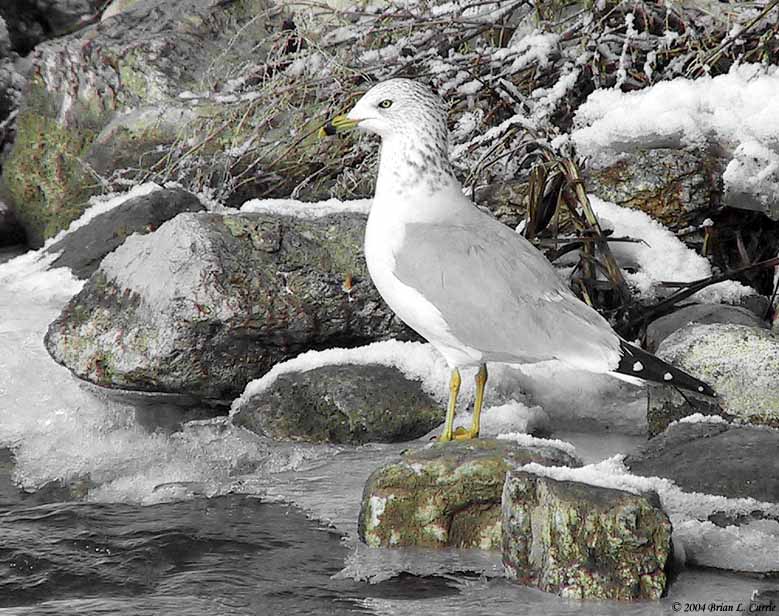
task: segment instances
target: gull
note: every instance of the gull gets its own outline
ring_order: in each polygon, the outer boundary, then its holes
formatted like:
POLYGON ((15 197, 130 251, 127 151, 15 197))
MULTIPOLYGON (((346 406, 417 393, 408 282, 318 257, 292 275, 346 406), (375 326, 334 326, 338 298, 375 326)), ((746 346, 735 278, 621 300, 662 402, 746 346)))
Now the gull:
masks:
POLYGON ((477 438, 489 361, 520 365, 555 360, 581 370, 666 383, 714 397, 714 391, 706 384, 620 338, 603 317, 573 294, 547 259, 529 241, 476 206, 465 194, 450 165, 446 107, 427 86, 409 79, 397 78, 378 83, 367 91, 348 113, 334 118, 321 128, 320 135, 332 135, 357 128, 381 136, 381 152, 374 198, 366 227, 364 249, 369 273, 380 294, 398 317, 432 344, 442 354, 451 370, 446 418, 440 441, 477 438), (460 369, 478 366, 472 428, 454 428, 456 403, 461 382, 460 369))

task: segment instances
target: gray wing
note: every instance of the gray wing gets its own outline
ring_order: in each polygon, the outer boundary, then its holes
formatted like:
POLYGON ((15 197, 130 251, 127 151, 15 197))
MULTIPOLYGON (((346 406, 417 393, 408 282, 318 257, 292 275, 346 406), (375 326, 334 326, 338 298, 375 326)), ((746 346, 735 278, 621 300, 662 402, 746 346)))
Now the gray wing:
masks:
POLYGON ((440 311, 452 334, 463 343, 482 352, 485 360, 522 363, 559 359, 576 366, 599 372, 613 370, 619 362, 619 338, 600 315, 573 295, 544 256, 525 239, 489 216, 480 212, 471 225, 414 223, 406 225, 403 243, 395 255, 395 274, 400 281, 418 291, 440 311))

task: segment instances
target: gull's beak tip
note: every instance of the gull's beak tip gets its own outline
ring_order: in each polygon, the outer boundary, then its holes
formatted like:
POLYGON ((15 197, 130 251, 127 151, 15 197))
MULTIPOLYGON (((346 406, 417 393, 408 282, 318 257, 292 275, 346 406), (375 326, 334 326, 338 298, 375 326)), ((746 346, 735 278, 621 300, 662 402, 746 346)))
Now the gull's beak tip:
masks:
POLYGON ((319 130, 317 134, 321 138, 328 136, 332 136, 352 130, 359 124, 359 120, 353 120, 344 115, 339 115, 326 122, 319 130))

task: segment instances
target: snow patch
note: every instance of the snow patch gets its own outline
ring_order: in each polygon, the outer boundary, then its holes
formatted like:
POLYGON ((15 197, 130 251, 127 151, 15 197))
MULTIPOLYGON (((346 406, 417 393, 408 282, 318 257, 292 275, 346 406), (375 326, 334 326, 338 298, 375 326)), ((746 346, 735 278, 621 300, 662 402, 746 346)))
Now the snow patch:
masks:
POLYGON ((667 426, 670 427, 678 423, 688 423, 693 424, 700 423, 723 424, 728 424, 729 422, 721 416, 717 415, 705 415, 701 413, 695 413, 672 422, 667 426))
MULTIPOLYGON (((511 400, 504 404, 483 408, 480 420, 480 437, 486 437, 499 436, 502 432, 517 433, 551 432, 551 420, 545 411, 539 406, 529 406, 522 402, 515 400, 511 400)), ((470 428, 473 417, 472 412, 458 412, 455 425, 470 428)), ((444 424, 435 431, 440 432, 444 424)))
POLYGON ((576 450, 575 446, 568 442, 557 439, 548 439, 531 436, 530 434, 517 432, 498 434, 497 439, 502 440, 510 440, 523 446, 540 447, 552 447, 564 451, 572 456, 576 456, 576 450))
POLYGON ((301 218, 316 218, 339 213, 355 213, 368 214, 372 203, 372 199, 365 199, 341 201, 334 198, 318 202, 303 202, 293 199, 253 199, 245 202, 240 208, 241 213, 261 213, 289 216, 295 216, 301 218))
POLYGON ((623 92, 617 89, 603 89, 594 91, 577 111, 572 136, 582 155, 593 155, 605 149, 620 150, 633 145, 644 147, 702 145, 710 139, 734 148, 741 143, 755 141, 768 145, 775 151, 779 145, 779 116, 773 111, 779 107, 779 68, 754 64, 733 65, 728 74, 691 80, 682 78, 661 82, 639 91, 623 92))
MULTIPOLYGON (((709 277, 713 273, 708 260, 687 247, 673 233, 642 211, 623 207, 603 200, 593 195, 588 195, 593 210, 601 221, 603 227, 614 229, 614 237, 629 237, 641 241, 637 243, 613 242, 609 245, 612 252, 621 265, 637 266, 637 272, 624 272, 626 280, 642 297, 652 299, 665 290, 659 284, 664 281, 689 282, 709 277)), ((734 281, 725 281, 705 288, 692 296, 694 300, 706 303, 737 302, 740 298, 754 294, 754 290, 734 281)))

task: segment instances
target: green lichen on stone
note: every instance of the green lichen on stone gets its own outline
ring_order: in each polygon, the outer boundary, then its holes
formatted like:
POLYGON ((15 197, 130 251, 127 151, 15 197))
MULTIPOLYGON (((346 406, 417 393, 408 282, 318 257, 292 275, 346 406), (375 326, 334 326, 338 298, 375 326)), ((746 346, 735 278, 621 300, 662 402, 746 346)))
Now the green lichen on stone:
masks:
POLYGON ((83 156, 97 133, 94 124, 86 124, 65 128, 56 119, 44 115, 31 106, 21 112, 18 117, 16 142, 7 161, 3 164, 3 181, 9 192, 17 215, 31 236, 33 243, 37 244, 54 235, 82 213, 87 204, 88 197, 97 192, 98 187, 84 165, 83 156))
POLYGON ((652 387, 648 412, 648 422, 653 434, 660 433, 673 421, 694 413, 715 414, 753 424, 779 428, 779 381, 775 378, 779 371, 779 339, 771 331, 744 325, 715 323, 711 324, 691 324, 677 331, 663 341, 658 349, 658 356, 710 384, 718 394, 718 399, 695 397, 695 405, 690 405, 685 397, 668 387, 665 392, 652 387))
POLYGON ((508 474, 503 496, 503 559, 509 576, 519 582, 568 597, 626 600, 640 598, 659 599, 667 583, 665 567, 670 551, 671 526, 655 495, 640 495, 568 481, 559 481, 520 471, 513 471, 508 474))
POLYGON ((405 453, 400 460, 381 467, 372 474, 365 486, 358 528, 361 539, 371 546, 394 546, 413 545, 429 547, 450 546, 494 550, 500 547, 501 493, 506 473, 513 465, 534 461, 543 464, 578 465, 578 461, 557 449, 521 447, 512 442, 489 439, 478 439, 470 442, 440 443, 405 453))

